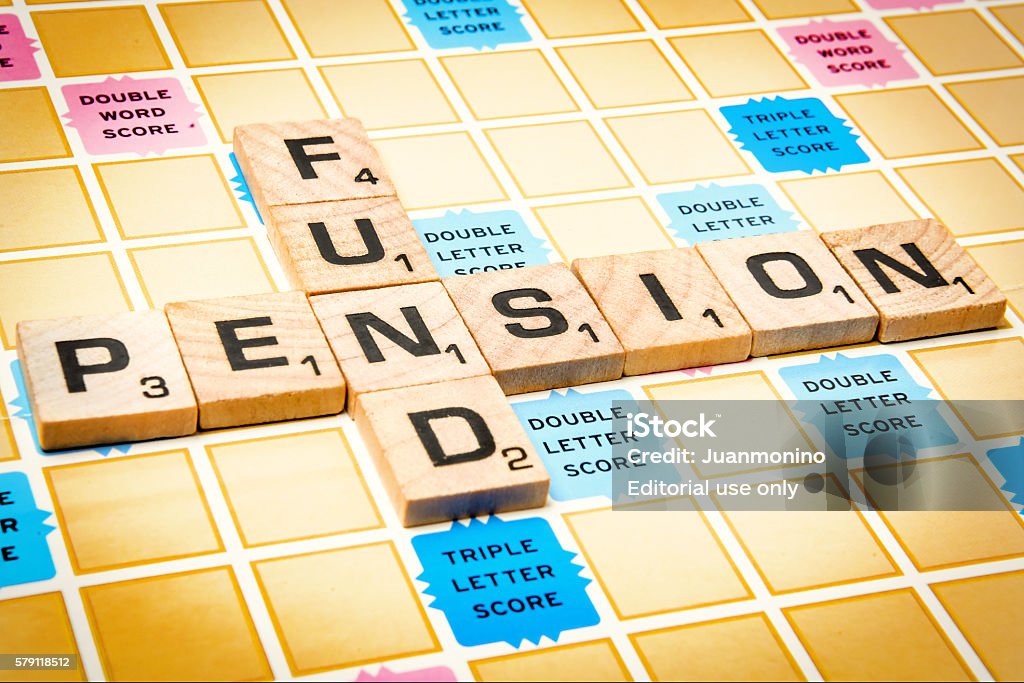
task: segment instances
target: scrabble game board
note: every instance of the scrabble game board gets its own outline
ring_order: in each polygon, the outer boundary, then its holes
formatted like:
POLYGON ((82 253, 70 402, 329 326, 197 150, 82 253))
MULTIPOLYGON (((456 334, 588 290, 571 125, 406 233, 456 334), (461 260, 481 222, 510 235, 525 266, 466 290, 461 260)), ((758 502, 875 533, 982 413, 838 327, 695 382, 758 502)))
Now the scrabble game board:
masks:
POLYGON ((0 680, 308 679, 313 680, 1020 680, 1024 675, 1024 412, 1001 431, 957 409, 957 400, 1024 400, 1024 4, 1010 0, 223 0, 190 2, 0 0, 0 644, 0 680), (544 507, 460 522, 403 528, 350 414, 201 432, 187 437, 54 452, 40 450, 15 345, 15 325, 22 320, 158 309, 167 303, 291 290, 232 150, 232 132, 239 124, 345 117, 361 119, 435 268, 443 277, 799 231, 819 232, 932 217, 944 223, 1010 301, 1004 321, 994 329, 890 344, 871 342, 516 395, 508 399, 552 478, 544 507), (998 501, 998 512, 733 514, 695 498, 692 509, 634 514, 610 509, 610 413, 617 402, 716 398, 855 399, 880 378, 912 396, 937 400, 945 440, 918 454, 918 470, 955 468, 954 479, 998 501), (15 668, 13 656, 70 658, 68 668, 15 668), (529 588, 498 580, 525 563, 555 569, 523 578, 529 588))

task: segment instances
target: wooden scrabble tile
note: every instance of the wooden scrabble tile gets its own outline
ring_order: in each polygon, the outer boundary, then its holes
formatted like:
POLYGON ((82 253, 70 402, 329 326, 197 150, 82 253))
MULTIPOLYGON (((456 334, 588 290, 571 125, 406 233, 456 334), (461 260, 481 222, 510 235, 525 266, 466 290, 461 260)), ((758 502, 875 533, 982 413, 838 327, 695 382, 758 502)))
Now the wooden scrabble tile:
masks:
POLYGON ((351 412, 360 395, 369 392, 490 374, 490 369, 440 281, 416 284, 314 296, 310 301, 345 377, 348 387, 348 407, 351 412))
POLYGON ((158 310, 19 322, 17 326, 17 347, 41 447, 48 450, 193 434, 196 430, 197 404, 166 318, 158 310))
POLYGON ((762 356, 864 342, 873 338, 878 321, 878 314, 858 287, 816 235, 810 230, 701 243, 696 247, 753 330, 752 356, 762 356))
POLYGON ((198 401, 200 428, 207 429, 259 423, 338 413, 344 409, 345 383, 305 295, 301 292, 282 292, 167 304, 165 310, 198 401))
POLYGON ((353 415, 404 527, 465 517, 544 506, 549 485, 549 475, 496 381, 490 377, 478 377, 370 393, 362 397, 353 415))
POLYGON ((577 259, 571 267, 595 301, 625 350, 625 375, 635 375, 746 360, 752 343, 750 328, 709 268, 694 248, 681 248, 611 256, 577 259))
POLYGON ((292 122, 249 124, 236 127, 234 131, 234 152, 261 215, 266 216, 270 206, 386 196, 395 195, 395 190, 359 119, 332 119, 292 122))
POLYGON ((623 348, 583 286, 563 263, 447 278, 444 284, 491 368, 492 372, 506 395, 616 379, 622 375, 624 360, 623 348))
POLYGON ((933 219, 874 225, 856 229, 822 233, 821 237, 880 313, 879 340, 884 342, 905 340, 993 327, 1003 319, 1007 299, 968 253, 959 246, 947 228, 933 219))
POLYGON ((265 217, 271 242, 292 286, 309 294, 335 292, 437 280, 438 276, 406 212, 396 197, 377 198, 270 207, 265 217))

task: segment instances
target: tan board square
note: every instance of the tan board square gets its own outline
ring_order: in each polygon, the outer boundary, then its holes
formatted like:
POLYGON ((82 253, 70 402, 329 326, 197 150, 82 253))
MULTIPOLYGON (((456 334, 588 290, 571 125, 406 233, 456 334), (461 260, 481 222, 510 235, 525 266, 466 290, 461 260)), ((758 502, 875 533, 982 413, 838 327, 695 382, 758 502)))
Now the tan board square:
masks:
POLYGON ((313 296, 310 301, 348 384, 348 408, 351 413, 362 394, 369 392, 491 374, 488 366, 442 284, 438 282, 422 283, 313 296))
POLYGON ((1024 416, 1018 415, 1014 418, 1010 412, 984 412, 978 409, 989 403, 994 407, 1000 401, 1014 402, 1024 399, 1024 387, 1019 380, 1024 372, 1024 337, 1010 338, 916 350, 909 352, 944 398, 950 401, 975 438, 993 438, 999 434, 1024 432, 1024 416), (970 402, 978 402, 973 408, 970 402))
POLYGON ((446 279, 444 284, 482 352, 498 382, 507 395, 616 379, 622 375, 624 356, 622 347, 584 287, 564 263, 504 270, 446 279))
POLYGON ((304 292, 283 292, 166 304, 165 310, 199 404, 199 425, 203 430, 340 413, 344 408, 345 384, 304 292))
POLYGON ((58 77, 84 76, 169 69, 171 65, 145 7, 141 5, 127 5, 116 7, 38 11, 31 12, 33 22, 54 73, 58 77))
POLYGON ((194 76, 193 80, 223 142, 231 143, 234 128, 240 125, 265 122, 298 121, 327 118, 327 113, 316 94, 305 72, 301 69, 278 69, 280 70, 209 74, 194 76), (273 93, 274 97, 268 97, 266 93, 273 93))
POLYGON ((1016 240, 968 247, 967 251, 1002 291, 1019 317, 1024 318, 1024 269, 1020 268, 1024 260, 1024 240, 1016 240))
POLYGON ((980 149, 984 147, 929 86, 916 86, 892 90, 854 93, 835 96, 837 103, 843 108, 869 140, 886 159, 980 149))
POLYGON ((76 573, 87 573, 224 551, 188 452, 183 449, 49 468, 44 470, 62 532, 66 542, 72 567, 76 573))
POLYGON ((401 21, 387 0, 282 0, 282 4, 290 16, 311 56, 322 57, 411 50, 415 48, 401 21))
POLYGON ((778 19, 855 12, 859 11, 857 4, 851 0, 752 0, 768 19, 778 19))
POLYGON ((760 356, 863 342, 873 338, 878 321, 878 314, 855 283, 813 231, 794 232, 701 243, 696 247, 741 312, 753 331, 752 356, 760 356))
POLYGON ((410 209, 434 208, 505 200, 509 197, 505 192, 469 134, 461 132, 374 140, 374 144, 390 173, 393 183, 405 206, 410 209))
POLYGON ((212 230, 245 227, 245 222, 214 156, 201 155, 103 163, 94 166, 102 189, 122 238, 147 237, 212 230))
POLYGON ((921 600, 911 588, 784 609, 785 614, 819 670, 826 680, 861 680, 882 681, 911 679, 920 680, 973 680, 972 675, 921 600))
POLYGON ((357 405, 354 419, 373 458, 402 525, 409 526, 544 506, 549 486, 549 476, 496 381, 489 375, 365 394, 357 405))
POLYGON ((480 120, 578 111, 578 107, 540 50, 529 50, 473 54, 441 58, 441 62, 475 117, 480 120))
POLYGON ((564 518, 618 617, 625 619, 747 599, 752 595, 702 513, 695 509, 683 509, 684 500, 679 500, 680 508, 666 511, 655 508, 630 510, 609 508, 566 514, 564 518), (638 581, 637 567, 643 567, 643 580, 638 581), (687 581, 678 580, 684 574, 687 581))
POLYGON ((983 158, 899 168, 897 172, 935 216, 951 229, 955 235, 960 236, 1006 231, 1024 227, 1024 188, 995 158, 983 158))
POLYGON ((130 249, 128 255, 150 307, 159 308, 168 302, 270 292, 276 288, 252 238, 233 238, 215 241, 130 249))
POLYGON ((4 235, 0 252, 12 251, 21 249, 95 243, 103 240, 98 220, 77 166, 54 167, 0 172, 0 204, 4 209, 0 216, 0 232, 4 235))
POLYGON ((653 681, 724 681, 728 680, 803 681, 804 677, 773 626, 764 614, 755 614, 714 621, 631 634, 630 638, 653 681))
POLYGON ((610 639, 606 639, 549 648, 473 661, 468 663, 475 680, 487 682, 510 681, 551 681, 555 680, 626 681, 633 680, 613 643, 610 639))
POLYGON ((989 9, 996 17, 1018 40, 1024 43, 1024 4, 1012 4, 1003 6, 993 6, 989 9))
POLYGON ((621 0, 524 0, 523 4, 542 31, 549 38, 559 38, 639 31, 641 27, 635 18, 621 0))
POLYGON ((216 0, 212 1, 160 4, 159 10, 187 66, 192 67, 213 66, 294 59, 295 55, 265 0, 216 0))
POLYGON ((881 224, 862 228, 822 233, 821 238, 854 279, 880 314, 878 337, 881 342, 897 341, 995 327, 1004 317, 1006 299, 995 284, 957 243, 947 228, 933 219, 881 224))
POLYGON ((234 135, 234 152, 261 215, 268 215, 272 206, 391 196, 396 194, 383 166, 359 119, 310 120, 312 121, 250 124, 236 128, 234 135))
POLYGON ((882 223, 917 219, 917 215, 881 171, 865 171, 863 172, 801 178, 779 181, 779 185, 808 223, 818 231, 847 229, 882 223))
POLYGON ((227 566, 86 587, 80 590, 107 681, 164 680, 271 680, 272 673, 233 571, 227 566))
POLYGON ((1024 100, 1024 75, 1006 78, 981 80, 946 84, 947 89, 999 145, 1006 146, 1024 143, 1024 123, 1017 105, 1024 100))
POLYGON ((5 283, 0 289, 0 331, 6 349, 15 347, 15 327, 19 321, 36 319, 123 312, 131 309, 128 296, 111 255, 105 252, 71 256, 30 259, 0 263, 0 282, 5 283), (75 283, 72 288, 66 283, 75 283))
POLYGON ((641 5, 659 29, 680 28, 746 22, 753 20, 739 0, 719 0, 713 3, 709 3, 703 0, 639 0, 641 5))
POLYGON ((207 450, 243 544, 249 547, 379 528, 382 522, 346 439, 340 428, 319 431, 257 438, 209 445, 207 450))
POLYGON ((24 88, 9 88, 0 90, 0 109, 5 113, 0 119, 0 162, 12 162, 69 157, 71 154, 60 119, 58 118, 46 87, 28 87, 24 88))
POLYGON ((296 676, 439 651, 440 646, 393 544, 386 542, 254 562, 253 567, 292 674, 296 676))
POLYGON ((571 267, 595 301, 625 350, 624 375, 636 375, 746 360, 751 344, 751 330, 695 248, 673 249, 575 260, 571 267))
POLYGON ((363 289, 436 280, 438 276, 405 210, 396 197, 377 198, 272 207, 266 215, 268 234, 279 261, 294 288, 312 294, 363 289))
POLYGON ((1020 679, 1024 674, 1024 654, 1015 635, 1024 616, 1024 572, 1017 571, 932 584, 931 588, 994 678, 1000 681, 1020 679))
POLYGON ((692 100, 694 96, 652 40, 561 47, 556 50, 595 107, 600 108, 687 101, 692 100))
POLYGON ((196 431, 197 408, 193 392, 163 312, 147 310, 98 316, 24 321, 17 324, 18 353, 28 392, 40 445, 47 450, 190 435, 196 431))
POLYGON ((369 63, 325 66, 319 68, 340 108, 346 116, 359 118, 369 130, 395 127, 451 123, 460 121, 424 60, 417 59, 369 63), (381 83, 387 83, 389 87, 381 87, 381 83))
MULTIPOLYGON (((0 601, 0 649, 9 653, 45 653, 55 655, 78 655, 78 649, 61 592, 47 593, 0 601)), ((80 663, 74 670, 0 670, 0 682, 66 681, 86 681, 84 670, 80 663)))
POLYGON ((629 181, 588 121, 570 121, 558 123, 491 129, 484 131, 524 195, 528 197, 539 197, 578 192, 615 189, 630 187, 629 181), (571 163, 572 172, 568 172, 566 163, 571 163))
POLYGON ((10 419, 4 402, 0 400, 0 463, 19 459, 19 453, 16 440, 15 441, 10 419))
POLYGON ((641 251, 669 248, 674 244, 648 206, 638 197, 623 198, 538 207, 532 209, 563 260, 569 262, 577 258, 611 255, 641 251), (628 231, 621 228, 625 225, 631 226, 628 231))
POLYGON ((1011 47, 1002 40, 976 10, 962 10, 887 17, 885 21, 889 26, 934 75, 946 75, 1016 67, 1024 63, 1011 47))
POLYGON ((668 40, 712 97, 724 97, 736 95, 795 90, 807 88, 807 84, 762 29, 745 31, 676 37, 668 40))
POLYGON ((613 133, 649 184, 680 182, 750 174, 750 168, 704 109, 689 111, 650 114, 606 119, 613 133))

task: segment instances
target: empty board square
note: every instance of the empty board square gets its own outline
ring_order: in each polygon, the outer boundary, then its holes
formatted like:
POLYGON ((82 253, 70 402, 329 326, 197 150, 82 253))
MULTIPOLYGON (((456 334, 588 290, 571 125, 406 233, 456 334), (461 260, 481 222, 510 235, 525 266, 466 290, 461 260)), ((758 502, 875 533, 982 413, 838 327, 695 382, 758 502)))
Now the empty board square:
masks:
POLYGON ((271 207, 266 217, 269 236, 282 266, 292 286, 309 294, 345 291, 438 280, 438 275, 420 239, 399 200, 394 197, 379 198, 271 207))
POLYGON ((62 166, 48 168, 17 170, 0 172, 0 206, 5 207, 0 217, 0 229, 4 237, 0 252, 22 249, 94 243, 103 240, 99 222, 77 166, 62 166))
POLYGON ((28 320, 125 312, 131 309, 128 296, 110 252, 57 257, 29 259, 0 263, 0 282, 5 283, 0 289, 0 329, 5 349, 15 348, 16 326, 19 321, 28 320))
POLYGON ((168 302, 272 292, 276 287, 253 239, 246 237, 195 243, 189 243, 129 249, 128 255, 147 301, 151 307, 160 308, 168 302))
POLYGON ((340 200, 361 199, 394 195, 395 190, 359 119, 334 119, 270 124, 250 124, 235 128, 233 150, 261 215, 267 215, 273 206, 340 200))
POLYGON ((896 171, 935 216, 958 236, 1000 232, 1024 227, 1024 186, 995 158, 980 158, 900 168, 896 171))
POLYGON ((687 101, 692 100, 694 96, 652 40, 561 47, 556 50, 595 107, 600 108, 687 101))
POLYGON ((314 296, 310 301, 348 384, 348 407, 351 412, 362 394, 375 391, 490 374, 489 368, 461 317, 440 282, 423 283, 314 296))
POLYGON ((444 284, 505 393, 514 394, 616 379, 622 375, 624 356, 622 347, 584 287, 563 263, 448 278, 444 284))
POLYGON ((440 61, 475 117, 481 120, 542 114, 551 114, 577 111, 578 107, 540 50, 529 50, 486 53, 444 57, 440 61))
POLYGON ((313 57, 322 57, 413 50, 415 46, 409 37, 401 21, 387 0, 282 0, 282 4, 289 15, 306 47, 313 57))
POLYGON ((879 312, 878 340, 883 342, 898 341, 994 327, 1002 320, 1007 300, 995 284, 957 242, 946 227, 932 219, 874 225, 862 228, 821 233, 822 239, 879 312))
POLYGON ((970 671, 912 588, 783 609, 785 614, 825 680, 875 680, 880 681, 910 679, 921 680, 974 680, 970 671))
POLYGON ((930 584, 931 588, 995 680, 1015 680, 1024 676, 1024 654, 1015 635, 1024 616, 1024 571, 1014 571, 930 584))
POLYGON ((198 401, 200 428, 209 429, 340 413, 344 408, 345 383, 303 292, 284 292, 167 304, 165 310, 198 401))
POLYGON ((613 642, 609 639, 546 648, 537 650, 473 661, 468 663, 475 680, 487 682, 510 681, 550 681, 554 680, 627 681, 633 680, 613 642))
POLYGON ((891 90, 855 93, 834 96, 837 102, 843 108, 869 140, 886 159, 980 149, 984 147, 930 87, 925 85, 891 90))
POLYGON ((1024 240, 1018 240, 967 247, 967 251, 997 285, 1007 298, 1009 303, 1017 313, 1018 317, 1024 319, 1024 270, 1019 265, 1024 262, 1024 240))
POLYGON ((189 435, 196 431, 197 408, 190 384, 165 316, 159 311, 137 311, 98 316, 23 321, 17 324, 18 355, 27 389, 40 446, 47 450, 189 435))
POLYGON ((549 38, 561 38, 638 31, 642 28, 621 0, 524 0, 523 4, 542 31, 549 38))
POLYGON ((55 76, 60 77, 83 76, 169 69, 171 65, 145 7, 141 5, 128 6, 39 11, 31 12, 32 20, 55 76))
POLYGON ((736 150, 705 110, 661 113, 606 119, 613 133, 649 184, 662 184, 750 174, 750 169, 736 150))
POLYGON ((1017 67, 1024 63, 1009 45, 1005 43, 976 10, 963 10, 894 16, 884 19, 889 26, 934 75, 945 75, 1017 67))
POLYGON ((12 430, 10 417, 4 403, 0 400, 0 463, 19 459, 19 453, 16 441, 12 430))
POLYGON ((917 219, 918 215, 880 171, 865 171, 855 173, 837 174, 779 181, 779 186, 810 225, 819 232, 861 227, 867 225, 917 219))
POLYGON ((209 2, 168 3, 159 5, 159 10, 187 67, 197 67, 295 59, 295 55, 265 0, 216 0, 209 2))
POLYGON ((999 145, 1006 146, 1024 143, 1024 124, 1018 106, 1024 99, 1024 76, 981 80, 946 84, 947 88, 956 99, 999 145))
POLYGON ((374 144, 390 173, 394 184, 405 206, 410 209, 434 208, 506 200, 508 196, 468 132, 459 132, 374 140, 374 144))
POLYGON ((427 654, 441 649, 393 543, 378 543, 255 562, 253 567, 287 660, 290 671, 296 676, 372 663, 390 659, 427 654))
POLYGON ((568 193, 616 189, 630 187, 629 181, 589 122, 583 121, 571 121, 558 123, 491 129, 484 131, 524 195, 528 197, 539 197, 568 193), (567 160, 571 160, 572 172, 567 172, 567 160))
POLYGON ((624 375, 636 375, 740 361, 748 357, 751 345, 751 330, 723 288, 694 248, 675 249, 575 260, 571 267, 596 303, 625 350, 624 375))
POLYGON ((747 22, 753 19, 738 0, 719 0, 711 4, 703 0, 639 0, 640 4, 659 29, 681 28, 747 22))
POLYGON ((550 481, 543 464, 496 381, 488 375, 364 394, 353 416, 404 527, 544 506, 550 481))
POLYGON ((233 570, 227 566, 91 586, 81 588, 81 595, 106 679, 112 681, 167 680, 271 680, 272 673, 233 570))
POLYGON ((5 113, 0 119, 0 162, 15 162, 70 157, 71 153, 61 122, 57 115, 46 87, 11 88, 0 90, 0 109, 5 113))
POLYGON ((669 41, 712 97, 787 91, 808 88, 807 84, 765 33, 759 30, 673 37, 669 41))
POLYGON ((1024 4, 1012 4, 1003 6, 993 6, 989 8, 992 13, 1018 40, 1024 43, 1024 4))
POLYGON ((123 238, 145 237, 244 227, 245 222, 224 176, 213 155, 200 155, 114 162, 94 165, 98 179, 118 229, 123 238))
POLYGON ((578 258, 610 255, 668 248, 675 244, 647 205, 638 197, 623 198, 536 207, 533 210, 562 259, 568 262, 578 258), (629 225, 629 230, 622 230, 623 225, 629 225))
POLYGON ((87 573, 224 551, 188 452, 183 449, 100 461, 65 465, 44 470, 59 522, 67 544, 72 567, 76 573, 87 573))
POLYGON ((768 19, 781 19, 797 17, 854 12, 860 11, 857 4, 851 0, 753 0, 755 4, 768 19))
MULTIPOLYGON (((78 649, 62 594, 57 592, 0 600, 0 648, 8 652, 19 653, 45 653, 53 655, 78 655, 78 649)), ((80 661, 73 670, 36 670, 0 671, 0 681, 6 682, 47 681, 83 681, 87 679, 80 661)))
POLYGON ((873 339, 878 322, 878 315, 865 296, 816 234, 810 231, 793 232, 702 243, 696 247, 741 312, 753 331, 752 355, 760 356, 864 342, 873 339))
POLYGON ((249 547, 378 528, 382 522, 346 439, 340 428, 319 431, 264 437, 207 445, 207 451, 217 475, 243 544, 249 547))
POLYGON ((319 68, 344 116, 359 118, 369 130, 385 128, 459 122, 459 118, 424 60, 416 59, 366 63, 324 66, 319 68), (390 87, 382 88, 380 83, 388 83, 390 87))
POLYGON ((801 681, 806 679, 771 623, 763 613, 630 634, 630 638, 652 680, 659 681, 765 680, 784 681, 801 681))
POLYGON ((613 510, 609 508, 566 514, 565 520, 595 576, 608 597, 617 617, 623 619, 660 614, 683 609, 742 600, 753 597, 702 513, 680 499, 679 508, 668 511, 638 505, 635 510, 613 510), (637 581, 637 567, 643 567, 643 581, 637 581), (680 573, 685 573, 687 581, 679 581, 680 573))
POLYGON ((235 128, 240 125, 278 121, 301 121, 327 118, 327 113, 313 88, 306 73, 301 69, 293 68, 267 71, 256 71, 237 73, 216 73, 193 76, 195 85, 223 142, 230 143, 235 128), (268 97, 267 93, 273 93, 274 97, 268 97))

